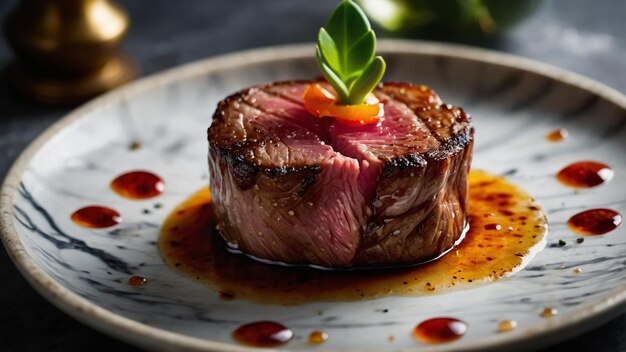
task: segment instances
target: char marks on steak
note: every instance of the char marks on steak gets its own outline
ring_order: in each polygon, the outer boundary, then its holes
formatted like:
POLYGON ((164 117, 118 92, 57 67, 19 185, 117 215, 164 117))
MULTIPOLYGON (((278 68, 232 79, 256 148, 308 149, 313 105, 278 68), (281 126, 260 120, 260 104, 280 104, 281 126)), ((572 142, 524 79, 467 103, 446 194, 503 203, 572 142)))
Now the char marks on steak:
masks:
POLYGON ((427 87, 400 83, 385 83, 373 92, 384 105, 384 114, 379 123, 365 126, 348 126, 329 118, 312 117, 303 107, 302 96, 309 81, 276 83, 247 89, 227 98, 218 105, 209 132, 209 156, 210 184, 220 232, 230 246, 257 257, 269 260, 295 264, 311 264, 330 267, 383 266, 417 263, 434 258, 452 247, 462 234, 467 222, 467 175, 470 168, 473 132, 469 117, 459 108, 443 104, 437 95, 427 87))

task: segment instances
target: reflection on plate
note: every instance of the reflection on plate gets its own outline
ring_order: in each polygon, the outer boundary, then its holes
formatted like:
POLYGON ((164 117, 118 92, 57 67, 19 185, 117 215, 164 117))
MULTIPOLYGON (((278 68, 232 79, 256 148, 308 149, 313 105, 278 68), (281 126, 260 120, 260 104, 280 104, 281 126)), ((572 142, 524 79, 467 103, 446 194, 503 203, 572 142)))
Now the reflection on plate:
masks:
POLYGON ((626 225, 601 236, 587 236, 581 244, 566 222, 573 215, 592 208, 607 208, 626 215, 626 98, 611 89, 579 76, 514 57, 463 47, 396 41, 383 42, 379 49, 389 63, 386 79, 427 83, 449 102, 464 107, 474 118, 477 133, 473 167, 503 175, 532 194, 547 212, 550 228, 546 247, 521 272, 491 284, 442 294, 415 297, 397 296, 346 302, 315 302, 293 306, 254 303, 246 300, 225 300, 216 292, 174 270, 162 261, 156 245, 160 226, 170 211, 207 182, 205 132, 216 103, 228 94, 243 87, 268 81, 309 78, 318 75, 310 46, 264 49, 225 56, 188 65, 142 80, 100 98, 80 108, 47 131, 24 152, 7 177, 1 202, 3 239, 11 256, 29 281, 49 300, 83 322, 136 344, 156 349, 244 350, 230 335, 240 325, 270 317, 292 329, 296 337, 283 348, 295 350, 320 349, 384 350, 409 349, 485 349, 510 344, 534 346, 562 339, 589 329, 622 312, 626 303, 625 253, 626 249, 626 225), (595 160, 609 165, 615 174, 611 181, 589 189, 571 189, 555 179, 559 169, 580 160, 595 160), (468 323, 464 337, 444 345, 424 345, 411 335, 417 323, 439 316, 452 316, 468 323), (124 198, 109 187, 115 177, 133 170, 151 171, 162 178, 165 189, 146 197, 124 198), (102 228, 80 227, 69 218, 77 210, 90 205, 103 205, 118 211, 122 219, 118 225, 102 228), (314 347, 306 342, 310 333, 319 330, 329 334, 323 345, 314 347), (512 327, 501 321, 515 321, 518 325, 509 332, 498 332, 512 327))

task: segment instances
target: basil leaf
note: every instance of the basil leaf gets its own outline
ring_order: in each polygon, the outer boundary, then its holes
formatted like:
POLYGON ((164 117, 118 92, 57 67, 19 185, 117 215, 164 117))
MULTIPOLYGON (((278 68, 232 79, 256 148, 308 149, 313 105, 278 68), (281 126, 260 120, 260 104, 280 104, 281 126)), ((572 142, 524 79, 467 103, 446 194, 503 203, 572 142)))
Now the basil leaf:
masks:
POLYGON ((316 51, 318 64, 323 74, 326 79, 335 89, 341 101, 347 101, 349 96, 349 92, 345 84, 329 66, 324 62, 323 57, 319 49, 316 51))
POLYGON ((370 30, 356 42, 352 44, 350 51, 350 55, 348 59, 348 70, 352 72, 360 72, 371 62, 374 57, 375 52, 376 38, 373 30, 370 30))
POLYGON ((349 100, 354 101, 363 102, 368 93, 374 90, 382 78, 386 68, 386 64, 382 57, 376 56, 369 64, 358 78, 353 83, 349 91, 349 100))
POLYGON ((324 28, 321 28, 319 32, 318 39, 319 44, 318 49, 321 53, 325 62, 332 67, 339 67, 339 55, 338 50, 334 41, 332 38, 324 28))

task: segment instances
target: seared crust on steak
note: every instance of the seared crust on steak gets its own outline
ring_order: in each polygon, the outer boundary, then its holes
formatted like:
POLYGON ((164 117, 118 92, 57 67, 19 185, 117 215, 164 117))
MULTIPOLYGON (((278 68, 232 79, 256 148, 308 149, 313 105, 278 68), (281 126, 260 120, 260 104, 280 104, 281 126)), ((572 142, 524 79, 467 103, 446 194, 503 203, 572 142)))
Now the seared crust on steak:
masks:
POLYGON ((385 113, 379 125, 347 126, 330 119, 310 116, 302 106, 302 93, 309 81, 275 83, 246 89, 220 102, 208 132, 210 183, 220 232, 229 245, 259 258, 294 264, 311 264, 330 267, 385 266, 417 263, 434 258, 452 247, 462 234, 467 224, 467 175, 470 167, 473 133, 469 117, 462 109, 443 104, 437 95, 427 87, 400 83, 385 83, 373 92, 384 105, 385 113))

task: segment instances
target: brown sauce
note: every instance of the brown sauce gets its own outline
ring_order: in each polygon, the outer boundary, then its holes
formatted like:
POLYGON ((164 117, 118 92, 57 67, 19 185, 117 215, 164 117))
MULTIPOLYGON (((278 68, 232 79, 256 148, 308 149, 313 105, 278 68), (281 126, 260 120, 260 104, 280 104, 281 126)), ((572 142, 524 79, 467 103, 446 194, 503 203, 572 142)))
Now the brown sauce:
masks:
POLYGON ((557 309, 551 307, 547 307, 543 309, 543 310, 540 314, 540 316, 546 318, 550 318, 556 316, 558 313, 557 309))
POLYGON ((328 338, 328 334, 322 331, 312 331, 309 335, 307 341, 308 343, 313 345, 317 345, 325 343, 328 338))
POLYGON ((132 171, 123 174, 115 178, 111 183, 111 187, 115 193, 125 198, 138 200, 152 198, 160 195, 164 189, 164 182, 160 177, 150 172, 144 171, 132 171))
POLYGON ((480 171, 472 171, 470 175, 470 199, 471 209, 470 228, 462 242, 442 258, 419 266, 376 270, 330 271, 299 267, 288 267, 264 264, 242 255, 229 253, 224 242, 214 229, 213 215, 208 188, 201 190, 179 205, 164 222, 159 240, 159 249, 167 264, 192 278, 198 279, 218 292, 228 292, 228 298, 244 299, 258 302, 289 305, 316 301, 369 299, 393 295, 419 295, 430 294, 487 283, 509 275, 525 263, 537 248, 542 248, 547 230, 547 222, 545 216, 533 198, 503 178, 480 171), (494 229, 488 224, 499 224, 494 229))
POLYGON ((147 283, 147 279, 145 277, 137 275, 133 275, 128 279, 128 283, 132 286, 142 286, 147 283))
POLYGON ((568 137, 569 135, 568 131, 565 129, 561 128, 552 131, 546 135, 546 139, 551 142, 558 142, 562 141, 568 137))
POLYGON ((608 165, 598 162, 592 161, 582 161, 580 162, 572 163, 558 172, 556 179, 565 185, 576 188, 587 188, 594 187, 609 181, 612 179, 614 172, 608 165))
POLYGON ((267 321, 260 321, 243 325, 236 329, 232 334, 234 339, 240 343, 254 347, 275 347, 286 344, 288 342, 293 338, 293 332, 283 325, 275 322, 267 321))
POLYGON ((517 326, 517 322, 513 320, 503 320, 498 323, 498 331, 503 332, 508 332, 514 330, 517 326))
POLYGON ((80 226, 90 228, 105 228, 114 226, 118 224, 122 221, 121 215, 115 210, 101 206, 87 206, 75 211, 71 216, 71 220, 80 226))
POLYGON ((448 317, 440 317, 426 320, 417 325, 413 331, 413 336, 421 342, 429 344, 437 344, 451 342, 460 338, 464 335, 468 327, 467 323, 457 319, 448 317))
POLYGON ((622 216, 618 213, 609 209, 604 209, 592 209, 576 214, 569 219, 567 223, 571 230, 579 234, 586 235, 603 235, 615 229, 620 226, 623 220, 622 216))

